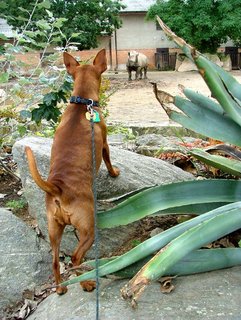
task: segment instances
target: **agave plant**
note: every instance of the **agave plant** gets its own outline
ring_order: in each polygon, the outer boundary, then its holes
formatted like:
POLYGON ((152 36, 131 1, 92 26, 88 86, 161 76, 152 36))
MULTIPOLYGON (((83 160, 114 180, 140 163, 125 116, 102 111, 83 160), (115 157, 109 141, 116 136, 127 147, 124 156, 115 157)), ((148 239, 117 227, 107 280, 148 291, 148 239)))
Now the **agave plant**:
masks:
MULTIPOLYGON (((204 250, 199 248, 210 242, 241 228, 241 180, 225 180, 209 179, 211 180, 179 182, 151 188, 140 192, 123 201, 110 210, 98 213, 98 228, 110 228, 131 223, 154 213, 164 215, 171 212, 175 214, 196 214, 196 217, 175 226, 145 241, 121 256, 100 260, 98 273, 100 277, 113 273, 122 277, 134 277, 124 287, 121 291, 124 298, 131 299, 132 306, 136 306, 137 299, 149 283, 164 275, 184 275, 230 267, 241 263, 241 248, 214 249, 204 250)), ((176 42, 187 56, 194 61, 216 100, 206 97, 187 88, 183 91, 187 99, 172 96, 167 93, 158 90, 154 83, 154 91, 157 98, 171 119, 181 124, 185 127, 207 136, 241 147, 241 85, 231 76, 222 69, 211 62, 204 56, 195 50, 182 39, 178 37, 157 17, 159 23, 168 36, 176 42), (170 107, 171 102, 183 112, 179 114, 170 107)), ((241 173, 240 161, 207 154, 205 151, 195 150, 191 153, 198 158, 230 172, 240 177, 241 173)), ((68 285, 93 278, 97 275, 94 269, 79 276, 64 282, 63 285, 68 285)), ((94 268, 95 262, 91 261, 86 264, 94 268)))

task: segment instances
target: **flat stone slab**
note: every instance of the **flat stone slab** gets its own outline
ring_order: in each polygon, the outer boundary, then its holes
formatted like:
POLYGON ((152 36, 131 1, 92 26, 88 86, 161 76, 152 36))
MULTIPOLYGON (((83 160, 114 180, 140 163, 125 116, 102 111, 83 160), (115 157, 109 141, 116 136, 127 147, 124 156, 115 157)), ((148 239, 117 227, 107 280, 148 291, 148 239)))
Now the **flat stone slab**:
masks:
MULTIPOLYGON (((240 303, 241 281, 241 266, 228 269, 195 275, 180 277, 174 279, 175 290, 169 294, 162 294, 160 291, 160 284, 156 282, 147 287, 144 292, 139 301, 137 309, 132 309, 129 303, 121 298, 120 293, 120 289, 126 284, 128 280, 118 280, 102 279, 100 289, 100 320, 183 320, 208 320, 231 319, 236 320, 241 319, 240 303)), ((40 304, 36 311, 27 319, 32 320, 92 320, 96 318, 96 292, 88 293, 82 291, 78 283, 69 287, 68 291, 65 295, 61 296, 54 294, 50 296, 40 304)))
POLYGON ((52 258, 49 252, 50 248, 48 244, 43 240, 37 237, 37 234, 21 220, 9 211, 3 208, 0 208, 0 319, 2 319, 4 308, 11 306, 22 299, 22 294, 25 289, 34 290, 35 287, 48 281, 52 271, 51 264, 52 258))

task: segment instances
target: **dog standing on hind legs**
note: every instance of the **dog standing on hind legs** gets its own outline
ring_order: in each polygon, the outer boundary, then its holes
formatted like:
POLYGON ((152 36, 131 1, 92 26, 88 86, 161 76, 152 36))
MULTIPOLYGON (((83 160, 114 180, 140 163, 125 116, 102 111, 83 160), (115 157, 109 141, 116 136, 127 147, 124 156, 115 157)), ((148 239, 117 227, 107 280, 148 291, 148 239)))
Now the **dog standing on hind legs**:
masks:
MULTIPOLYGON (((61 283, 60 269, 59 264, 59 249, 62 236, 65 226, 71 224, 78 230, 80 239, 78 244, 72 255, 72 261, 74 266, 79 265, 86 252, 91 246, 94 240, 94 198, 92 190, 92 160, 90 112, 94 115, 94 127, 96 167, 97 173, 103 158, 109 174, 113 177, 119 176, 119 169, 112 166, 110 159, 109 148, 107 142, 107 129, 100 111, 98 107, 98 102, 101 79, 101 75, 107 68, 106 53, 104 48, 96 55, 92 65, 80 65, 69 53, 63 52, 64 62, 68 73, 74 78, 74 86, 72 96, 66 109, 62 116, 61 121, 56 131, 51 152, 50 167, 49 175, 47 181, 43 180, 38 171, 35 159, 32 151, 29 146, 25 148, 30 171, 35 182, 40 188, 46 192, 46 204, 49 236, 52 249, 53 259, 53 271, 55 279, 57 285, 61 283)), ((95 281, 85 281, 80 283, 84 290, 91 291, 95 288, 95 281)), ((57 286, 57 293, 62 295, 67 291, 67 287, 57 286)))

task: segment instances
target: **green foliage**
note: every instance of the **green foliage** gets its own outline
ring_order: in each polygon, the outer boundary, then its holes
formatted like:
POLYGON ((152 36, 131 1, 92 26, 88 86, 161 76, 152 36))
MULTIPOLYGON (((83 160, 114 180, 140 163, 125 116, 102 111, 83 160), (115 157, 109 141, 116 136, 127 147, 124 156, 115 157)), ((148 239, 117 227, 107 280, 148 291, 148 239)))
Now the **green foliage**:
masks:
POLYGON ((64 82, 60 87, 58 91, 52 91, 44 95, 42 103, 38 104, 39 107, 31 110, 31 119, 37 123, 38 125, 44 118, 48 121, 52 120, 56 123, 57 123, 61 114, 61 112, 58 106, 58 103, 62 103, 60 102, 66 103, 71 89, 72 87, 72 81, 70 81, 67 76, 67 78, 64 82))
POLYGON ((157 3, 151 6, 147 14, 147 19, 155 19, 156 15, 160 16, 163 21, 180 37, 184 38, 189 43, 202 52, 206 52, 215 53, 219 46, 230 38, 237 43, 240 43, 241 39, 239 30, 241 29, 241 21, 240 17, 241 13, 241 2, 238 0, 221 0, 217 1, 209 0, 172 0, 166 1, 162 0, 158 0, 157 3))
POLYGON ((27 202, 25 198, 22 198, 18 200, 11 200, 6 203, 6 207, 8 207, 12 209, 23 209, 27 204, 27 202))
MULTIPOLYGON (((41 135, 47 135, 55 129, 55 124, 58 120, 61 113, 61 103, 67 101, 72 85, 72 79, 67 75, 65 70, 62 66, 57 67, 61 55, 57 52, 48 53, 49 50, 53 51, 52 46, 56 39, 64 39, 68 48, 69 42, 61 30, 62 24, 65 19, 59 18, 55 19, 49 10, 48 1, 40 2, 36 1, 35 6, 32 12, 28 12, 29 18, 25 23, 21 34, 16 34, 13 43, 4 43, 4 52, 1 58, 2 72, 0 72, 0 83, 2 83, 1 89, 3 89, 5 96, 1 103, 0 124, 0 129, 3 139, 12 144, 18 136, 22 136, 34 131, 41 135), (27 63, 22 62, 15 54, 24 54, 31 51, 31 47, 42 48, 41 56, 36 66, 32 64, 30 69, 27 63), (45 12, 46 20, 33 21, 33 18, 40 7, 45 12), (43 119, 47 121, 44 126, 40 123, 43 119), (33 125, 34 120, 39 126, 33 125), (40 36, 44 42, 39 42, 40 36)), ((27 13, 25 10, 19 10, 23 13, 27 13)))
POLYGON ((54 38, 55 42, 65 46, 67 39, 72 39, 72 43, 77 45, 80 49, 88 49, 97 47, 97 37, 103 34, 111 34, 113 30, 121 26, 121 21, 118 14, 120 9, 124 7, 120 0, 101 0, 82 1, 62 0, 57 0, 53 1, 45 0, 41 2, 34 0, 25 1, 23 0, 0 0, 1 17, 6 17, 9 24, 23 31, 28 20, 34 8, 35 8, 28 30, 32 30, 25 35, 33 38, 33 33, 35 33, 36 39, 35 45, 38 46, 43 40, 47 34, 51 31, 49 23, 52 19, 55 19, 54 26, 55 29, 62 27, 62 31, 64 35, 64 39, 56 34, 54 38), (49 21, 47 24, 46 21, 46 11, 49 17, 49 21), (38 21, 36 26, 33 21, 38 21))
MULTIPOLYGON (((68 76, 65 69, 58 62, 63 59, 59 52, 54 52, 53 45, 59 43, 65 47, 55 49, 62 51, 66 50, 71 47, 72 52, 77 47, 73 47, 73 37, 78 37, 80 33, 72 32, 68 37, 69 23, 68 28, 64 26, 68 19, 60 17, 64 11, 60 11, 56 18, 53 11, 57 3, 48 0, 40 1, 36 0, 28 2, 18 0, 17 3, 10 0, 10 2, 0 1, 0 8, 2 8, 2 15, 7 12, 8 16, 11 12, 15 15, 8 17, 8 21, 20 31, 16 34, 13 43, 6 42, 3 46, 3 54, 0 61, 2 68, 0 75, 0 82, 4 91, 6 96, 1 103, 3 107, 0 116, 0 121, 2 137, 11 143, 19 136, 25 135, 32 131, 39 135, 48 136, 52 135, 59 120, 62 110, 63 104, 67 102, 72 88, 73 82, 72 78, 68 76), (40 59, 37 65, 31 68, 26 63, 22 62, 15 54, 25 54, 27 51, 31 53, 33 48, 41 51, 40 59), (42 120, 44 120, 45 125, 42 125, 42 120), (33 126, 33 120, 37 125, 33 126)), ((109 80, 103 79, 100 92, 100 104, 104 112, 104 115, 108 115, 107 104, 109 96, 105 94, 109 87, 109 80)), ((101 4, 99 1, 95 3, 95 9, 99 6, 107 10, 106 19, 110 19, 109 14, 117 13, 119 6, 118 2, 105 1, 101 4), (108 10, 109 5, 113 10, 108 10)), ((81 5, 86 6, 86 10, 93 9, 89 4, 81 2, 81 5)), ((0 39, 7 40, 4 35, 0 35, 0 39)), ((65 4, 59 0, 59 7, 65 4)), ((106 30, 110 27, 107 22, 106 30)), ((69 7, 72 3, 68 2, 69 7)), ((77 45, 80 43, 76 42, 74 44, 77 45)))
POLYGON ((113 134, 121 134, 125 137, 123 138, 127 141, 136 139, 135 138, 135 135, 133 133, 131 128, 124 127, 120 125, 115 125, 113 126, 109 126, 108 128, 108 132, 110 135, 113 134))

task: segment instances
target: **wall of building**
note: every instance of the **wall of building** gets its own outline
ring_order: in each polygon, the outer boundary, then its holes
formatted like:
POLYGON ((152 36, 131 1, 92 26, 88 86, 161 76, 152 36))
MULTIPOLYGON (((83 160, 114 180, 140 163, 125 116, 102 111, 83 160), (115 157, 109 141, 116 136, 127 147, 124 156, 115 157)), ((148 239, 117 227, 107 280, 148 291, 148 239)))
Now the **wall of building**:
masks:
POLYGON ((112 64, 112 69, 122 70, 126 68, 126 62, 128 58, 128 51, 133 50, 144 53, 148 57, 149 63, 151 69, 155 68, 155 56, 156 48, 176 48, 175 44, 167 38, 164 34, 162 30, 157 30, 155 22, 151 21, 146 21, 144 13, 131 13, 127 14, 121 14, 122 23, 122 27, 115 32, 111 38, 112 64))
POLYGON ((134 13, 136 14, 132 14, 120 15, 123 23, 121 28, 116 31, 117 35, 117 45, 119 50, 132 49, 136 48, 137 49, 154 49, 160 47, 167 47, 171 48, 176 47, 172 41, 169 41, 161 30, 156 30, 156 23, 153 21, 145 21, 145 14, 138 14, 134 13))

